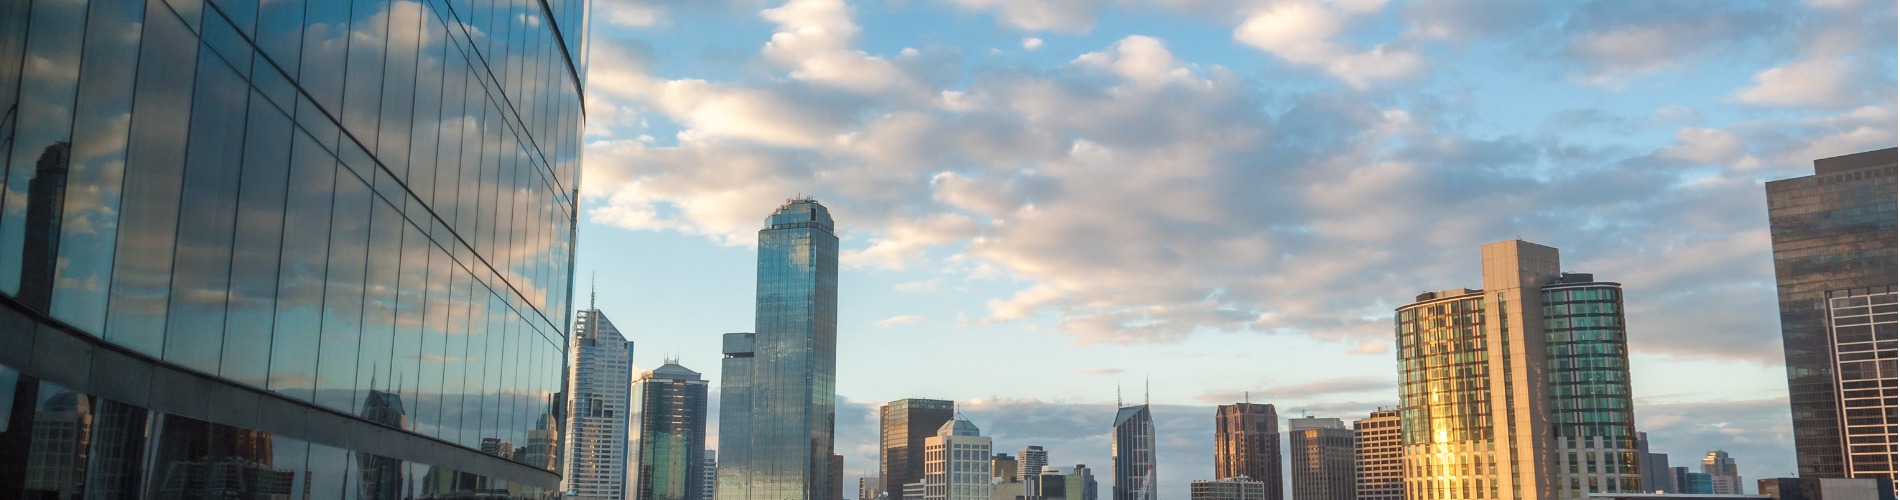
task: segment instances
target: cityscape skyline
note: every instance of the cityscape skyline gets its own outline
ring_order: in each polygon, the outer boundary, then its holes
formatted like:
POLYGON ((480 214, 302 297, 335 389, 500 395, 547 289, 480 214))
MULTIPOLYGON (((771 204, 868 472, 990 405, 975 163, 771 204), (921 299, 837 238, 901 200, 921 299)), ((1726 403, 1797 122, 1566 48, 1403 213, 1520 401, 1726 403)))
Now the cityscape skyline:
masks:
POLYGON ((628 277, 602 300, 660 338, 649 353, 678 352, 689 366, 709 366, 708 336, 748 328, 750 239, 758 213, 801 193, 822 200, 840 220, 839 447, 849 470, 874 475, 875 404, 906 398, 954 400, 1008 452, 1042 444, 1052 464, 1089 463, 1109 488, 1102 415, 1112 415, 1114 388, 1152 379, 1157 431, 1182 441, 1161 443, 1163 494, 1185 493, 1188 480, 1212 478, 1212 408, 1245 400, 1275 404, 1281 415, 1356 419, 1397 403, 1389 313, 1422 291, 1479 284, 1471 246, 1515 237, 1564 249, 1578 268, 1621 282, 1627 294, 1635 428, 1651 433, 1651 450, 1682 460, 1721 446, 1737 457, 1747 478, 1794 473, 1763 183, 1812 174, 1812 161, 1894 146, 1893 59, 1892 5, 1868 1, 1694 4, 1677 2, 1392 2, 1079 2, 1033 15, 982 2, 658 4, 596 19, 587 171, 577 270, 628 277), (1377 47, 1417 58, 1403 76, 1347 78, 1365 66, 1330 67, 1294 53, 1293 46, 1369 58, 1377 47), (1275 43, 1251 30, 1297 14, 1331 27, 1275 43), (652 257, 621 259, 618 248, 641 248, 652 257), (1796 91, 1794 75, 1813 75, 1816 86, 1796 91), (940 356, 901 356, 922 345, 940 356), (997 368, 962 371, 963 361, 997 368))

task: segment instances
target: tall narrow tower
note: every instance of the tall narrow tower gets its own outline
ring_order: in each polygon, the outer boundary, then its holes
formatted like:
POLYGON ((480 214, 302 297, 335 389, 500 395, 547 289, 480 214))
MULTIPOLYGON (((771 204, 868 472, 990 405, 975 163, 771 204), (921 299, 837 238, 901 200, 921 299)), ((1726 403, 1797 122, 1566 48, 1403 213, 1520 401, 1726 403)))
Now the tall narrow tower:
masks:
POLYGON ((717 495, 720 500, 818 500, 830 497, 830 461, 833 454, 836 342, 838 241, 828 209, 812 199, 792 199, 776 210, 759 232, 755 332, 726 334, 721 396, 720 467, 717 495))
POLYGON ((881 438, 879 467, 880 489, 892 500, 919 500, 905 497, 904 485, 922 481, 924 476, 925 454, 925 440, 935 435, 936 430, 953 417, 954 405, 952 401, 914 398, 892 401, 880 409, 880 430, 881 438))
POLYGON ((677 364, 677 360, 669 360, 666 364, 641 376, 634 382, 633 419, 637 425, 631 445, 633 478, 633 492, 627 497, 636 500, 702 500, 708 486, 704 480, 707 384, 698 373, 677 364))
POLYGON ((590 308, 579 312, 570 346, 568 385, 571 395, 568 399, 566 459, 564 465, 565 490, 575 492, 582 498, 615 499, 626 498, 627 485, 630 399, 633 342, 626 339, 603 314, 590 303, 590 308))
POLYGON ((1114 477, 1113 500, 1157 500, 1157 490, 1155 442, 1156 438, 1155 428, 1148 404, 1119 408, 1112 429, 1111 456, 1114 477))

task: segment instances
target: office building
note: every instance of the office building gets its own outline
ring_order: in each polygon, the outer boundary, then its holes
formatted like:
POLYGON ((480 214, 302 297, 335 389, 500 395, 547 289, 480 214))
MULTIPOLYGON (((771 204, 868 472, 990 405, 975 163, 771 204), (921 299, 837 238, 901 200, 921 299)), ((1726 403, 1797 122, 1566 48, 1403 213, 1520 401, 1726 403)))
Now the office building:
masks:
POLYGON ((992 482, 1004 483, 1021 481, 1018 468, 1019 462, 1016 458, 1004 453, 997 453, 991 459, 992 482))
MULTIPOLYGON (((879 476, 884 482, 883 490, 890 500, 918 500, 907 496, 903 485, 921 481, 924 474, 924 441, 935 435, 938 428, 952 419, 955 404, 951 401, 927 399, 903 399, 890 402, 880 409, 880 453, 879 476)), ((1016 474, 1016 468, 1012 466, 1006 470, 1011 475, 1016 474)))
POLYGON ((831 486, 831 494, 830 498, 833 500, 844 500, 844 482, 843 475, 844 467, 842 455, 834 453, 830 459, 829 468, 831 476, 829 483, 831 486))
POLYGON ((627 339, 603 313, 591 305, 578 313, 569 345, 567 419, 564 470, 564 491, 577 493, 580 498, 602 500, 627 498, 630 478, 628 474, 630 430, 630 416, 635 410, 631 402, 633 342, 627 339))
POLYGON ((1626 329, 1620 284, 1596 281, 1593 275, 1561 272, 1557 249, 1518 240, 1487 244, 1480 249, 1484 289, 1457 289, 1425 293, 1396 312, 1402 399, 1400 413, 1408 498, 1496 498, 1511 499, 1580 498, 1592 492, 1615 493, 1641 490, 1630 400, 1626 329))
POLYGON ((1896 455, 1900 455, 1900 429, 1895 422, 1900 410, 1892 393, 1900 388, 1894 363, 1896 330, 1896 238, 1896 148, 1814 160, 1814 175, 1768 182, 1766 190, 1798 472, 1803 478, 1880 478, 1896 482, 1896 455))
POLYGON ((1649 452, 1649 445, 1646 432, 1637 432, 1637 451, 1638 467, 1641 476, 1640 485, 1640 491, 1648 493, 1680 493, 1680 487, 1676 484, 1674 476, 1670 470, 1667 454, 1649 452))
POLYGON ((1356 477, 1354 461, 1354 432, 1346 427, 1341 419, 1306 417, 1288 420, 1289 478, 1293 498, 1304 500, 1352 500, 1356 490, 1356 477))
POLYGON ((1759 493, 1775 500, 1893 500, 1896 495, 1891 482, 1872 478, 1857 479, 1837 478, 1772 478, 1758 480, 1758 489, 1759 493))
POLYGON ((288 0, 257 2, 11 0, 0 4, 0 311, 0 404, 11 409, 0 442, 0 499, 74 493, 103 498, 264 497, 308 490, 356 496, 394 483, 423 484, 425 476, 468 478, 434 485, 433 495, 474 494, 473 484, 535 496, 560 491, 560 471, 481 449, 484 439, 526 443, 542 412, 558 412, 570 315, 571 256, 580 152, 583 30, 588 2, 504 3, 288 0), (46 434, 42 453, 33 452, 33 429, 91 420, 87 433, 46 434), (401 425, 383 423, 373 405, 401 401, 401 425), (313 463, 373 470, 312 477, 313 463), (34 460, 71 460, 73 468, 34 460))
POLYGON ((1062 473, 1059 467, 1053 466, 1043 466, 1037 474, 1024 478, 1025 489, 1024 500, 1065 500, 1068 496, 1066 489, 1068 483, 1066 475, 1062 473))
POLYGON ((1280 500, 1283 495, 1280 441, 1277 413, 1273 405, 1245 402, 1218 406, 1216 410, 1216 433, 1215 480, 1245 477, 1264 483, 1267 500, 1280 500))
POLYGON ((700 374, 678 364, 677 360, 668 359, 662 366, 643 374, 634 381, 632 406, 635 429, 632 445, 633 500, 699 500, 705 497, 705 437, 707 421, 708 383, 700 374))
POLYGON ((1193 480, 1190 485, 1190 500, 1264 500, 1268 498, 1268 488, 1264 482, 1250 479, 1244 476, 1213 480, 1193 480))
POLYGON ((1738 473, 1735 461, 1725 451, 1718 450, 1708 452, 1702 460, 1702 472, 1710 476, 1711 490, 1713 494, 1737 494, 1742 493, 1743 483, 1738 473))
POLYGON ((918 481, 904 484, 901 491, 908 498, 921 499, 925 497, 926 489, 926 485, 924 481, 920 480, 918 481))
POLYGON ((876 500, 884 489, 880 478, 876 476, 865 476, 859 478, 858 485, 858 500, 876 500))
POLYGON ((1018 468, 1017 475, 1026 483, 1030 477, 1041 474, 1044 466, 1048 465, 1047 453, 1042 446, 1032 445, 1019 450, 1018 459, 1018 468))
POLYGON ((702 500, 714 500, 716 497, 718 463, 716 450, 708 449, 704 451, 703 465, 701 472, 702 500))
POLYGON ((925 441, 925 470, 923 500, 991 500, 989 461, 991 454, 991 438, 981 435, 979 428, 969 421, 957 418, 943 424, 936 434, 925 441))
POLYGON ((1066 477, 1067 485, 1065 486, 1066 500, 1098 500, 1098 486, 1091 469, 1082 464, 1075 464, 1066 477))
MULTIPOLYGON (((1003 482, 998 482, 992 481, 990 489, 991 491, 991 500, 1020 500, 1026 493, 1026 483, 1021 481, 1003 482)), ((1013 475, 1016 474, 1017 470, 1012 469, 1009 474, 1013 475)))
POLYGON ((1355 498, 1359 500, 1402 500, 1404 496, 1404 482, 1403 457, 1400 436, 1400 418, 1398 410, 1380 410, 1372 413, 1368 418, 1355 421, 1353 446, 1355 475, 1355 498))
POLYGON ((1114 480, 1113 490, 1114 500, 1157 500, 1158 480, 1156 476, 1156 434, 1152 416, 1147 404, 1120 407, 1112 426, 1111 457, 1114 480))
POLYGON ((755 332, 726 334, 723 340, 719 447, 721 451, 718 494, 720 500, 821 500, 831 497, 830 474, 835 413, 838 243, 829 209, 811 199, 788 200, 767 218, 759 232, 755 332))

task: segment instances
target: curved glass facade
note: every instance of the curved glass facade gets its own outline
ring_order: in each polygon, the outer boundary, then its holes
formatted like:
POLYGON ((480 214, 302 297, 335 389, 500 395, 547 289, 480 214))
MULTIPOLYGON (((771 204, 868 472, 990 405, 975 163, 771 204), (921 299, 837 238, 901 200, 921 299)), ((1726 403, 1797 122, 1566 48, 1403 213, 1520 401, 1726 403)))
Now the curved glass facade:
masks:
POLYGON ((1420 499, 1471 498, 1498 498, 1497 472, 1491 399, 1492 352, 1485 333, 1485 294, 1475 290, 1463 290, 1456 293, 1441 292, 1421 297, 1421 301, 1398 309, 1395 315, 1401 397, 1401 445, 1404 455, 1406 498, 1420 499))
MULTIPOLYGON (((164 438, 178 418, 243 435, 249 451, 182 459, 212 476, 253 473, 217 460, 237 460, 301 474, 316 463, 259 460, 293 442, 349 454, 379 447, 385 459, 350 459, 342 497, 437 496, 478 489, 530 496, 554 489, 563 359, 571 283, 570 261, 581 125, 580 37, 587 2, 542 0, 22 0, 0 6, 0 300, 4 303, 0 363, 15 369, 18 387, 49 384, 95 399, 90 408, 130 408, 146 422, 119 429, 100 425, 133 417, 92 418, 96 436, 137 429, 164 438), (513 478, 507 487, 428 471, 424 464, 455 464, 513 478), (175 377, 182 386, 159 386, 163 377, 175 377)), ((136 484, 150 497, 172 485, 160 439, 103 451, 94 439, 91 453, 118 453, 154 469, 70 472, 73 484, 136 484)), ((25 487, 0 469, 0 498, 25 487)), ((17 389, 0 404, 40 405, 17 389)), ((304 488, 291 497, 340 497, 304 488)), ((0 454, 14 444, 0 436, 0 454)))
POLYGON ((1642 491, 1633 412, 1622 289, 1618 283, 1562 283, 1543 287, 1543 314, 1546 336, 1547 374, 1551 399, 1551 422, 1558 440, 1557 455, 1561 486, 1571 492, 1642 491))

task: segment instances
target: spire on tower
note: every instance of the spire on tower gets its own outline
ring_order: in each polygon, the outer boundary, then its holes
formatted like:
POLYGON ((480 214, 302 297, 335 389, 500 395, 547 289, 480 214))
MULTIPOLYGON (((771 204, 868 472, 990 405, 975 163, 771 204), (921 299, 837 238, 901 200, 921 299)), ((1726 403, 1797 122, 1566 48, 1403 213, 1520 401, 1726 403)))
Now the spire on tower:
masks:
POLYGON ((1148 377, 1141 377, 1141 406, 1148 406, 1148 377))

